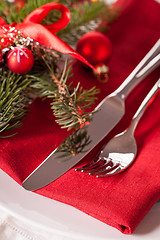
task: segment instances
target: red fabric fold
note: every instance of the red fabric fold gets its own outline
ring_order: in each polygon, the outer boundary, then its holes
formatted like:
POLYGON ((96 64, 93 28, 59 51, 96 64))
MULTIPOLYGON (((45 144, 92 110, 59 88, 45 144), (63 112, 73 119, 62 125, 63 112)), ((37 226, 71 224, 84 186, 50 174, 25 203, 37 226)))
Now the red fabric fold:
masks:
MULTIPOLYGON (((146 111, 137 128, 135 134, 138 146, 138 153, 137 158, 133 165, 124 172, 118 175, 107 178, 98 179, 83 173, 75 172, 73 168, 51 184, 35 192, 36 193, 62 202, 70 205, 103 222, 116 228, 123 233, 131 234, 147 213, 160 197, 160 164, 159 160, 160 154, 160 95, 157 95, 155 100, 146 111)), ((80 81, 84 87, 89 88, 95 85, 102 90, 98 102, 111 92, 118 87, 150 49, 160 36, 160 5, 153 0, 130 0, 130 2, 116 21, 110 26, 110 30, 106 33, 112 42, 113 48, 113 52, 109 64, 110 71, 109 76, 109 81, 106 83, 99 83, 93 75, 78 62, 74 66, 74 81, 80 81)), ((8 139, 0 140, 0 167, 20 184, 44 159, 68 134, 65 130, 61 130, 55 122, 48 102, 42 102, 37 99, 31 107, 31 112, 25 120, 23 126, 20 130, 18 135, 8 139)), ((131 93, 126 102, 126 113, 122 120, 110 134, 106 137, 105 141, 128 126, 129 122, 142 100, 150 89, 159 78, 159 69, 157 69, 149 76, 131 93)), ((99 146, 93 151, 77 166, 81 166, 84 162, 90 161, 97 151, 99 146)))

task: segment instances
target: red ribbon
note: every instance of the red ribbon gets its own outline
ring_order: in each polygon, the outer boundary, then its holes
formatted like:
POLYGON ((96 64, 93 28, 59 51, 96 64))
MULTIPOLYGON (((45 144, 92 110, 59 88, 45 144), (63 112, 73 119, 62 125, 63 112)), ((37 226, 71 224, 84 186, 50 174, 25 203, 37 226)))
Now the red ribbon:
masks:
MULTIPOLYGON (((7 25, 4 20, 0 17, 0 26, 3 26, 8 28, 9 26, 13 26, 19 31, 23 34, 24 37, 29 37, 35 41, 36 41, 59 52, 66 54, 68 54, 72 56, 86 64, 92 68, 96 71, 94 67, 84 58, 58 37, 53 33, 57 32, 63 28, 69 23, 71 16, 69 11, 68 8, 63 5, 56 3, 48 3, 36 9, 27 16, 22 23, 17 23, 19 24, 14 23, 10 25, 7 25), (61 18, 56 22, 52 24, 48 25, 42 25, 41 23, 51 10, 57 10, 61 12, 61 18)), ((0 36, 3 36, 4 32, 3 28, 0 28, 0 36)))

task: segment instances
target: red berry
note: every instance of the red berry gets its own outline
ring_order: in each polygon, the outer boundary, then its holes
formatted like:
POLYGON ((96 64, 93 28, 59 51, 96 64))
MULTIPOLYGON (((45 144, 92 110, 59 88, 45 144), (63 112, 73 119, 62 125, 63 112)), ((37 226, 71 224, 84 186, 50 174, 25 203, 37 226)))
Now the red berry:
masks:
POLYGON ((6 59, 8 68, 13 72, 19 74, 24 74, 28 72, 32 67, 34 63, 34 58, 32 53, 28 48, 17 46, 19 47, 15 47, 7 53, 6 59))

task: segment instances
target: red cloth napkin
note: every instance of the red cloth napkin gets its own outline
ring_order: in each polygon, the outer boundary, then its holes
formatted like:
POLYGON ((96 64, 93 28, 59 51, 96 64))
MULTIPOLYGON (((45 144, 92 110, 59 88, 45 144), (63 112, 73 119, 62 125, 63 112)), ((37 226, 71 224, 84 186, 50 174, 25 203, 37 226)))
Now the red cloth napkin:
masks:
MULTIPOLYGON (((153 103, 145 113, 139 124, 135 134, 138 145, 138 155, 134 164, 126 171, 118 175, 107 178, 98 179, 83 173, 76 172, 72 169, 55 181, 42 189, 35 192, 37 193, 70 205, 120 230, 121 232, 131 234, 150 209, 160 197, 160 163, 159 159, 160 155, 160 96, 158 95, 153 103)), ((98 82, 91 73, 82 67, 79 62, 74 65, 75 81, 81 81, 84 87, 89 88, 95 85, 102 90, 98 102, 119 86, 158 39, 160 34, 160 7, 158 3, 153 0, 130 0, 118 18, 110 27, 110 29, 107 33, 112 43, 113 47, 112 57, 109 63, 110 73, 108 82, 104 84, 98 82)), ((52 150, 60 144, 67 135, 67 131, 61 130, 55 122, 48 102, 43 102, 37 99, 31 106, 31 111, 20 130, 18 135, 8 139, 0 139, 0 167, 16 181, 20 184, 45 158, 52 150)), ((123 119, 105 140, 111 138, 114 134, 119 132, 127 126, 131 118, 146 94, 158 79, 159 69, 157 69, 136 88, 129 96, 126 103, 127 112, 123 119)), ((83 163, 91 160, 98 149, 94 149, 92 153, 83 160, 83 163)))

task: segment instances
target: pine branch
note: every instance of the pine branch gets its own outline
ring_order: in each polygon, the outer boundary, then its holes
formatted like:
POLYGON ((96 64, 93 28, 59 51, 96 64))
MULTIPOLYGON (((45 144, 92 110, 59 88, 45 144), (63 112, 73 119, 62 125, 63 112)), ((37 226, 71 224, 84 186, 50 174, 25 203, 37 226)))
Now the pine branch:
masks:
POLYGON ((87 91, 88 90, 83 90, 80 86, 80 84, 77 84, 76 88, 70 89, 69 90, 65 82, 65 78, 61 78, 59 82, 56 78, 53 74, 52 77, 54 81, 57 85, 59 90, 55 92, 54 100, 51 105, 51 107, 53 110, 54 114, 57 119, 56 121, 61 127, 62 128, 66 128, 69 130, 73 129, 71 128, 76 128, 76 129, 90 121, 91 116, 91 112, 84 112, 83 110, 91 105, 95 99, 95 94, 97 93, 97 89, 94 87, 91 89, 87 91), (72 90, 71 92, 69 91, 72 90))
POLYGON ((58 32, 57 35, 64 41, 74 48, 75 48, 75 45, 82 35, 90 31, 92 31, 96 29, 103 21, 104 16, 106 17, 112 15, 109 7, 104 1, 100 1, 96 2, 85 1, 82 3, 76 3, 76 1, 75 0, 75 4, 72 5, 72 8, 69 8, 71 13, 71 20, 69 24, 63 29, 58 32))
POLYGON ((0 16, 5 20, 7 24, 10 24, 14 22, 19 23, 23 21, 28 14, 29 14, 37 8, 43 5, 44 4, 51 2, 53 2, 53 0, 29 0, 25 3, 23 8, 17 9, 17 6, 14 4, 4 0, 0 0, 0 16))
MULTIPOLYGON (((64 29, 60 30, 57 34, 60 38, 72 47, 75 48, 75 45, 81 36, 87 32, 94 30, 100 26, 99 31, 103 31, 107 28, 104 29, 104 25, 101 25, 102 22, 107 19, 107 22, 110 22, 115 17, 115 13, 112 12, 107 4, 103 1, 93 2, 87 1, 77 3, 77 1, 71 0, 73 1, 67 0, 58 0, 60 1, 55 1, 68 7, 71 13, 71 18, 70 22, 64 29)), ((25 3, 24 7, 17 11, 17 7, 12 3, 12 4, 3 0, 0 0, 0 16, 2 16, 6 22, 6 23, 10 24, 14 22, 18 23, 24 21, 25 17, 37 8, 41 6, 46 3, 53 2, 53 0, 29 0, 25 3)), ((57 10, 52 10, 43 21, 42 24, 50 24, 56 21, 60 18, 60 14, 57 10)))
POLYGON ((84 151, 84 149, 91 141, 90 142, 90 138, 87 134, 87 131, 85 129, 81 128, 75 131, 66 138, 60 146, 59 148, 58 146, 57 152, 61 152, 62 153, 59 157, 61 158, 65 156, 71 155, 75 156, 79 153, 80 153, 87 151, 87 150, 84 151))
MULTIPOLYGON (((31 100, 29 96, 31 91, 37 96, 41 98, 51 98, 51 108, 58 124, 63 128, 69 130, 74 129, 74 134, 72 134, 65 140, 61 146, 60 151, 74 155, 80 152, 84 151, 84 147, 89 144, 90 141, 85 130, 81 127, 91 121, 92 115, 89 109, 96 99, 96 95, 100 92, 94 87, 86 91, 78 82, 77 87, 73 87, 71 82, 67 81, 71 78, 70 69, 67 69, 67 63, 65 66, 62 73, 59 68, 59 62, 63 59, 61 55, 55 51, 45 48, 45 46, 37 45, 32 42, 28 45, 25 45, 25 39, 19 37, 17 40, 19 44, 31 48, 34 54, 35 60, 34 66, 28 74, 21 76, 12 73, 8 70, 7 72, 1 71, 0 84, 0 137, 4 137, 7 132, 21 126, 24 117, 28 111, 28 107, 27 107, 31 100)), ((74 47, 78 39, 86 32, 94 30, 102 21, 102 16, 112 16, 112 15, 108 7, 102 0, 92 4, 90 1, 84 1, 84 3, 78 3, 74 0, 54 0, 68 7, 71 13, 71 20, 67 27, 58 32, 58 36, 72 47, 74 47)), ((52 0, 28 0, 25 4, 23 8, 19 9, 12 3, 2 0, 0 0, 0 16, 5 20, 8 25, 14 22, 18 23, 23 21, 27 15, 42 5, 54 1, 52 0)), ((50 24, 58 20, 61 15, 54 10, 49 13, 42 23, 43 24, 50 24)))
POLYGON ((22 76, 11 73, 10 71, 6 72, 2 70, 0 72, 1 77, 0 78, 0 138, 8 137, 4 134, 8 131, 13 130, 20 127, 24 118, 24 117, 28 111, 28 110, 27 106, 31 103, 31 98, 29 95, 29 89, 30 81, 26 78, 22 78, 22 76))
POLYGON ((67 130, 75 129, 79 129, 83 125, 90 121, 92 113, 84 111, 87 109, 93 104, 96 99, 96 95, 100 91, 94 87, 88 90, 84 90, 79 82, 75 88, 72 87, 72 83, 68 83, 67 81, 69 77, 70 73, 70 69, 66 70, 66 64, 62 74, 55 74, 52 68, 49 65, 50 70, 50 74, 48 76, 47 74, 42 77, 30 76, 33 82, 34 83, 30 86, 37 91, 37 95, 42 98, 48 98, 52 99, 51 108, 55 117, 56 117, 56 122, 63 128, 67 128, 67 130))

